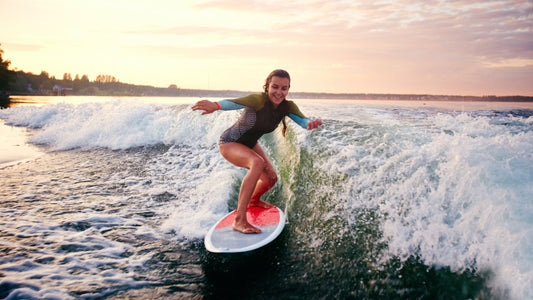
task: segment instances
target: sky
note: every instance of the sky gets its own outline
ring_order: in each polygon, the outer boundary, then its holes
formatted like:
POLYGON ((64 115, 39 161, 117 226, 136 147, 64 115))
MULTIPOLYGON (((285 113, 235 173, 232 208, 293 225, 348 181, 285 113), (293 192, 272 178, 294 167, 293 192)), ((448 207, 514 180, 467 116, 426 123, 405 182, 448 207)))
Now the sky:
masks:
POLYGON ((291 75, 291 92, 300 92, 424 94, 447 95, 514 95, 533 96, 533 1, 428 0, 424 1, 288 0, 196 0, 145 0, 0 0, 0 48, 4 51, 3 58, 11 61, 11 68, 37 74, 45 71, 61 80, 65 73, 87 75, 91 81, 98 75, 112 75, 122 82, 163 87, 174 84, 181 88, 226 90, 261 91, 266 77, 273 69, 286 69, 291 75))

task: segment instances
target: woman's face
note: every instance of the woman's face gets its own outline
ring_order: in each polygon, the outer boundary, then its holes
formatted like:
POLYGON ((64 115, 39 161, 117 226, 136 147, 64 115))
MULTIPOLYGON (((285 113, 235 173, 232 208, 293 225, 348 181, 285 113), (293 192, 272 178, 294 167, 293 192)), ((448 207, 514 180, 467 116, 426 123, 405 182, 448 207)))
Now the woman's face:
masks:
POLYGON ((286 97, 289 91, 290 83, 290 82, 289 78, 284 78, 276 76, 273 76, 268 86, 268 95, 270 100, 274 105, 274 107, 277 107, 286 97))

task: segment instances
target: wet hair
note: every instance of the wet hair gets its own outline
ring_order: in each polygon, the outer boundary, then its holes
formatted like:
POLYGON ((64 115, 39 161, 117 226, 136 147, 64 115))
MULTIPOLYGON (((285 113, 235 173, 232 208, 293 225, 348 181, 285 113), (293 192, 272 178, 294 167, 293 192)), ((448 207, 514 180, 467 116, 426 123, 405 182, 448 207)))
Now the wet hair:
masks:
POLYGON ((289 73, 286 71, 281 69, 277 69, 273 71, 267 76, 267 77, 265 81, 265 85, 263 86, 265 94, 266 93, 268 93, 268 88, 272 79, 274 76, 282 78, 288 78, 289 80, 289 88, 291 79, 289 73))
MULTIPOLYGON (((273 71, 266 77, 265 84, 263 87, 265 93, 268 93, 268 88, 274 76, 282 78, 288 78, 289 80, 289 88, 290 86, 290 81, 291 81, 289 73, 286 71, 281 69, 277 69, 273 71)), ((285 117, 282 120, 283 127, 282 130, 282 134, 284 138, 287 130, 287 127, 285 117)))

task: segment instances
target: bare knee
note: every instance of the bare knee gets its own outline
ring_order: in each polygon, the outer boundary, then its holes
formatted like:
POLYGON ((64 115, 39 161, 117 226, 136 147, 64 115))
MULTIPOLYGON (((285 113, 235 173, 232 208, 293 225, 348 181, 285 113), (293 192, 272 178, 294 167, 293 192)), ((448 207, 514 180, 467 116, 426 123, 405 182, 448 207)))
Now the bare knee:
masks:
POLYGON ((264 159, 259 156, 257 156, 253 158, 250 163, 250 171, 258 172, 259 174, 262 173, 266 166, 264 159))
POLYGON ((273 173, 269 175, 269 182, 271 186, 274 186, 278 180, 278 177, 276 173, 274 171, 273 173))
POLYGON ((264 177, 263 178, 267 180, 268 185, 271 187, 275 185, 278 180, 278 177, 275 171, 271 165, 270 164, 266 164, 265 171, 266 176, 264 177))

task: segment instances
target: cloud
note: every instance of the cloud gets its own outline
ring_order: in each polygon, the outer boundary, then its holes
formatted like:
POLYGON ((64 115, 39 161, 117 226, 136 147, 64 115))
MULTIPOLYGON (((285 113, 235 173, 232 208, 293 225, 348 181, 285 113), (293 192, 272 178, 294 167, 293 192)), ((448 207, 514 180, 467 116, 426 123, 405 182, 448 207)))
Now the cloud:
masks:
POLYGON ((215 32, 222 30, 228 35, 243 36, 268 36, 269 31, 281 35, 276 41, 292 44, 313 44, 319 47, 329 44, 354 46, 369 41, 386 52, 386 47, 395 47, 389 51, 395 53, 407 47, 412 51, 417 52, 421 49, 448 49, 448 51, 462 53, 467 56, 498 60, 515 58, 518 54, 521 58, 532 58, 531 14, 533 5, 527 1, 404 1, 400 2, 380 1, 373 2, 319 1, 311 1, 304 4, 298 1, 224 1, 215 0, 202 2, 194 7, 202 9, 261 13, 264 17, 280 21, 280 26, 259 29, 251 27, 237 28, 218 27, 202 28, 193 28, 192 32, 210 31, 215 32))
POLYGON ((519 63, 533 59, 531 31, 523 28, 532 28, 528 16, 531 6, 523 1, 495 1, 489 2, 455 1, 350 2, 344 1, 309 1, 304 5, 300 2, 271 1, 267 3, 256 1, 205 1, 194 7, 203 10, 215 10, 238 19, 236 13, 254 14, 263 21, 251 26, 223 19, 216 26, 208 24, 150 28, 145 33, 181 38, 181 45, 163 46, 155 52, 190 59, 220 60, 230 62, 237 58, 251 60, 277 61, 285 64, 313 66, 323 68, 333 65, 351 68, 352 72, 376 73, 376 77, 385 72, 394 79, 420 74, 429 80, 442 80, 444 76, 453 76, 459 79, 465 71, 472 75, 478 69, 501 67, 528 67, 519 63))

